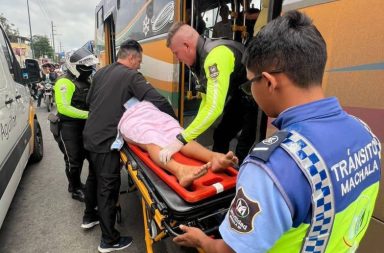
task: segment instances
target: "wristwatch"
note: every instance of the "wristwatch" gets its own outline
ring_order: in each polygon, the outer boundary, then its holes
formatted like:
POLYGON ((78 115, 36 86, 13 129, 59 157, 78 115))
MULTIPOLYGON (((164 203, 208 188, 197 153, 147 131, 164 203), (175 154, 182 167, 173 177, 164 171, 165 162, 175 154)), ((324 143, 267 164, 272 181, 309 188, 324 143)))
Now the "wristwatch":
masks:
POLYGON ((177 135, 176 138, 182 143, 184 144, 182 145, 186 145, 188 143, 184 138, 181 133, 177 135))

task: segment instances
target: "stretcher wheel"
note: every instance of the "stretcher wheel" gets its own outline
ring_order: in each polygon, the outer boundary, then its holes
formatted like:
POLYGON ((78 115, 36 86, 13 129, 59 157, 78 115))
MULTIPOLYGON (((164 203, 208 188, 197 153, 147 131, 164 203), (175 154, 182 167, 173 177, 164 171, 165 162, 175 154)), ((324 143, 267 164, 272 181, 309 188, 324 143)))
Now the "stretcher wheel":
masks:
POLYGON ((152 239, 156 239, 154 238, 158 235, 158 231, 156 223, 153 218, 150 207, 146 204, 145 205, 146 219, 148 232, 151 238, 152 239))
POLYGON ((149 230, 152 239, 156 239, 155 238, 158 234, 158 232, 156 224, 154 220, 152 219, 148 222, 150 222, 149 227, 150 232, 149 230))

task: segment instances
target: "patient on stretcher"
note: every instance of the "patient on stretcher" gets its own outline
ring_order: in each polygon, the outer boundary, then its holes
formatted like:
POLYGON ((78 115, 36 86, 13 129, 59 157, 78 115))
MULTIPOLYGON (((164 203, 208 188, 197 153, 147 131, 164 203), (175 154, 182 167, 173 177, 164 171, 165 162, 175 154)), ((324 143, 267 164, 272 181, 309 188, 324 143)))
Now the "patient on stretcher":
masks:
POLYGON ((162 112, 150 102, 137 100, 136 98, 132 98, 125 104, 126 110, 120 121, 118 126, 119 132, 127 142, 138 146, 149 153, 150 157, 157 165, 166 170, 175 176, 181 186, 186 187, 192 184, 194 180, 206 174, 209 167, 213 172, 217 172, 239 163, 237 158, 231 150, 226 154, 214 152, 194 141, 190 142, 183 147, 180 152, 185 156, 205 162, 203 166, 192 166, 182 164, 172 159, 166 164, 160 162, 159 154, 160 150, 172 140, 183 130, 178 121, 169 115, 162 112))

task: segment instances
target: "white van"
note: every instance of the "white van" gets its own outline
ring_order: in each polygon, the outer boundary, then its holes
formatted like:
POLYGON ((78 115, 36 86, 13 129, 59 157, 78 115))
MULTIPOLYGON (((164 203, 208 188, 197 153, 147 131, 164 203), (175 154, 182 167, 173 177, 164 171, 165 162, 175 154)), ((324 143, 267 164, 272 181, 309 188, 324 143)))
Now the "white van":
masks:
POLYGON ((40 126, 36 116, 35 111, 28 88, 24 85, 25 81, 22 76, 20 67, 11 47, 3 28, 0 25, 0 228, 2 224, 19 183, 24 170, 28 162, 37 162, 41 160, 43 156, 43 140, 40 126))

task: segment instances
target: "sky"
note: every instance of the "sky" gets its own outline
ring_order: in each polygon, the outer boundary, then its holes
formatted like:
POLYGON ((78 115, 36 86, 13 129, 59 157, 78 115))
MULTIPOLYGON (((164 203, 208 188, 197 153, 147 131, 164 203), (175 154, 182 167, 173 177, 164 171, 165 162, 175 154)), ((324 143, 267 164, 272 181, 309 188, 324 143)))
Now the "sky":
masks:
MULTIPOLYGON (((52 29, 51 22, 53 22, 54 36, 55 48, 56 52, 60 52, 60 43, 61 45, 61 51, 66 51, 80 47, 90 40, 94 40, 94 29, 95 25, 94 14, 96 6, 101 0, 29 0, 30 17, 31 21, 32 35, 46 35, 51 41, 52 35, 52 29)), ((28 15, 27 0, 0 0, 0 11, 10 24, 15 24, 14 28, 18 28, 20 36, 30 37, 28 15)))

